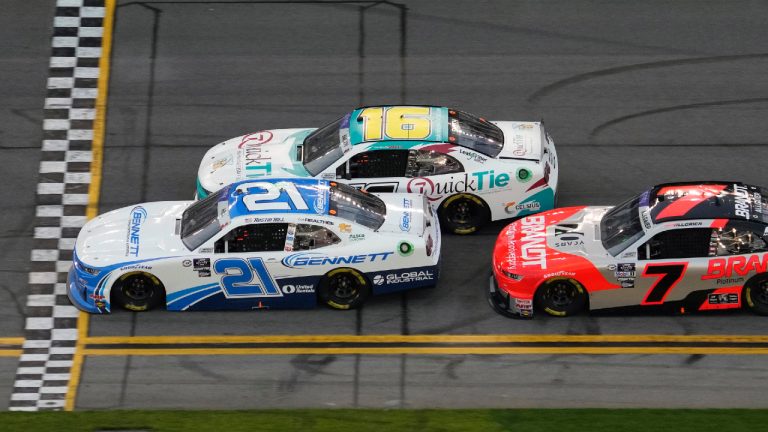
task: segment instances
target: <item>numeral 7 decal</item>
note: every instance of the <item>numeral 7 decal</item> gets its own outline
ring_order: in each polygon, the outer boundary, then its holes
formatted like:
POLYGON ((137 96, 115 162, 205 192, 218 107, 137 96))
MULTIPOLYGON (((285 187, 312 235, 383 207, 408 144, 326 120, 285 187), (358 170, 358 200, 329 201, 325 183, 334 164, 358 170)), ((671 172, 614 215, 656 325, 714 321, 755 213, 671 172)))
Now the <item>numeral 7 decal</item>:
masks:
POLYGON ((665 299, 669 293, 677 284, 682 278, 689 263, 668 263, 666 264, 648 264, 645 268, 642 274, 643 277, 657 277, 657 281, 652 285, 641 305, 658 305, 663 304, 665 299))

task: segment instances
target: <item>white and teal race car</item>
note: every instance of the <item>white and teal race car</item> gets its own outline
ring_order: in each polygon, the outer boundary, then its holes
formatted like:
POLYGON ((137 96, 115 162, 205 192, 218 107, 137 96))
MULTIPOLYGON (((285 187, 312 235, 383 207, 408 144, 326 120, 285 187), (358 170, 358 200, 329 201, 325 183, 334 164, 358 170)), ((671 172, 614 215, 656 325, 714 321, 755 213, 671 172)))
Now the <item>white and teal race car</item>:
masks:
POLYGON ((93 313, 108 313, 116 306, 139 312, 164 305, 168 310, 182 311, 191 310, 310 308, 319 302, 337 309, 350 309, 359 306, 370 295, 390 293, 414 288, 433 286, 437 283, 440 252, 439 224, 428 201, 418 194, 386 194, 380 198, 340 183, 315 179, 262 179, 242 181, 221 189, 200 201, 163 202, 145 203, 108 212, 88 222, 78 234, 66 291, 72 303, 81 310, 93 313))
POLYGON ((436 208, 442 224, 448 230, 458 234, 472 233, 488 221, 518 217, 554 208, 558 176, 558 161, 553 141, 540 122, 489 121, 454 109, 426 106, 372 106, 359 108, 320 128, 264 130, 228 140, 210 149, 204 157, 198 171, 196 197, 201 199, 235 181, 276 177, 311 177, 342 182, 372 192, 412 192, 424 194, 436 208))

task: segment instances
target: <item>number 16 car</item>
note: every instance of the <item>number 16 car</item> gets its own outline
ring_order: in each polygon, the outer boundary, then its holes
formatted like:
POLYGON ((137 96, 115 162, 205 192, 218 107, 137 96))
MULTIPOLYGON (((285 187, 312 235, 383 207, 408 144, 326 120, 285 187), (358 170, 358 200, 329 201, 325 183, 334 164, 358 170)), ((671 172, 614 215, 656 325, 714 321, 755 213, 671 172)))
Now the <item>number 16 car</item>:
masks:
POLYGON ((381 198, 335 182, 311 179, 262 179, 242 181, 223 188, 200 201, 147 203, 108 212, 87 223, 78 235, 67 285, 69 298, 77 308, 92 313, 107 313, 115 304, 137 312, 164 305, 168 310, 271 309, 312 307, 319 301, 339 310, 359 307, 369 294, 381 294, 437 284, 440 249, 439 225, 426 198, 415 194, 387 194, 381 198))
POLYGON ((531 317, 535 308, 556 316, 567 316, 586 309, 623 312, 649 310, 677 312, 723 310, 746 307, 763 316, 768 312, 768 190, 736 182, 697 182, 659 185, 615 207, 575 207, 552 210, 514 222, 500 233, 493 254, 493 274, 489 287, 491 305, 501 314, 531 317))
POLYGON ((468 235, 488 221, 519 217, 554 207, 558 176, 558 166, 554 143, 540 122, 491 121, 454 109, 426 106, 371 106, 356 109, 320 129, 311 128, 264 130, 228 140, 210 149, 203 158, 198 173, 196 197, 200 199, 232 182, 248 179, 276 177, 313 177, 341 182, 372 192, 413 192, 425 194, 437 211, 443 227, 450 232, 468 235))

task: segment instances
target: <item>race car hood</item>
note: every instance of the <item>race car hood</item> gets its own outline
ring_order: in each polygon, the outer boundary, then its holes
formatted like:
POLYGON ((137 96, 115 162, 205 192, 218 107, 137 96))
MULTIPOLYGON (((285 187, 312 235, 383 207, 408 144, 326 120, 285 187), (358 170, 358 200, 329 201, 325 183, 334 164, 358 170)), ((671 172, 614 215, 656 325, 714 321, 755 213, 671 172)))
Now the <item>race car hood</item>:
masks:
POLYGON ((557 209, 526 217, 512 223, 499 234, 494 251, 494 265, 510 273, 525 275, 539 273, 551 273, 561 271, 572 271, 582 266, 586 262, 589 268, 589 259, 608 255, 600 240, 600 219, 610 207, 572 207, 557 209))
POLYGON ((424 213, 429 211, 427 202, 421 195, 400 193, 386 193, 382 194, 375 194, 385 202, 387 209, 385 221, 378 231, 404 234, 423 235, 426 225, 427 216, 424 213))
POLYGON ((305 170, 300 160, 298 146, 302 144, 305 137, 315 129, 306 128, 302 129, 290 129, 268 130, 256 132, 231 139, 217 145, 210 149, 204 156, 198 171, 198 199, 236 181, 267 176, 278 177, 310 177, 309 173, 305 170))
POLYGON ((542 124, 538 122, 495 121, 494 121, 493 123, 501 129, 504 135, 504 145, 498 156, 500 158, 509 158, 540 161, 546 142, 546 136, 542 124))
POLYGON ((191 202, 153 202, 119 209, 103 214, 88 222, 79 233, 76 244, 76 251, 79 260, 90 266, 99 267, 116 263, 179 255, 189 252, 181 241, 176 229, 177 221, 191 202))

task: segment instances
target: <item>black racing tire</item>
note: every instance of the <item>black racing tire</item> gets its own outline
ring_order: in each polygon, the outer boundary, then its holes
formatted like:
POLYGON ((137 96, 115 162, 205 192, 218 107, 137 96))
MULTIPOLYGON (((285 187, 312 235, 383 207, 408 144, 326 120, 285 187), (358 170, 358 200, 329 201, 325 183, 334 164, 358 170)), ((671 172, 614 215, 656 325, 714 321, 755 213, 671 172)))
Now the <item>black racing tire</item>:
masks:
POLYGON ((338 268, 327 273, 320 282, 318 292, 318 297, 321 302, 333 309, 344 310, 354 309, 360 307, 371 293, 370 285, 365 276, 356 270, 351 268, 338 268))
POLYGON ((537 290, 534 299, 534 304, 541 310, 553 316, 560 317, 572 316, 584 311, 587 305, 587 297, 586 292, 582 285, 573 279, 563 278, 555 278, 545 281, 537 290))
POLYGON ((768 316, 768 275, 761 275, 751 279, 744 287, 743 291, 744 307, 748 308, 755 313, 759 315, 768 316))
POLYGON ((148 273, 139 272, 123 274, 113 286, 111 295, 113 303, 119 304, 126 310, 137 312, 147 311, 156 308, 165 302, 165 290, 162 284, 158 278, 148 273))
POLYGON ((463 235, 470 234, 475 232, 490 220, 490 212, 484 201, 476 196, 462 193, 453 195, 445 199, 440 205, 438 209, 438 213, 441 225, 445 230, 456 234, 463 235))

